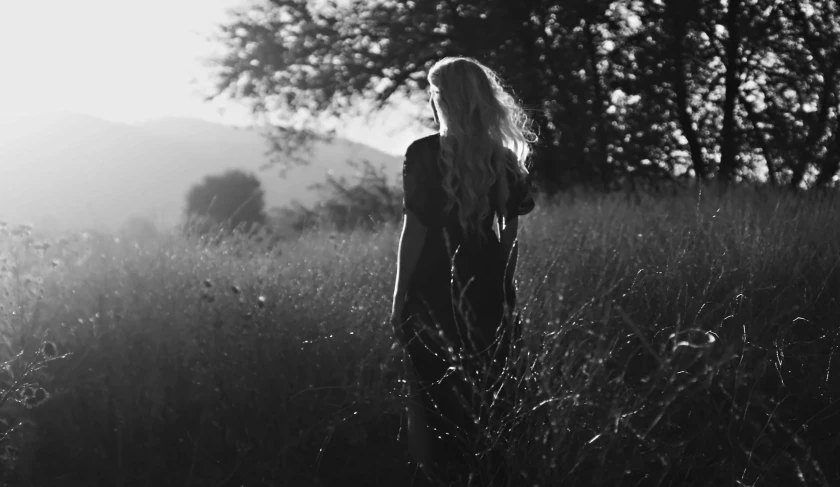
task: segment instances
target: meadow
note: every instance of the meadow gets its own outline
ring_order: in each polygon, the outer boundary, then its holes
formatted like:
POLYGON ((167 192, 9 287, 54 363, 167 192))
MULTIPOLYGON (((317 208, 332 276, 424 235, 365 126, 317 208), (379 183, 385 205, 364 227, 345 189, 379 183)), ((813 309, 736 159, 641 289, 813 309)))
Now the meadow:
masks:
MULTIPOLYGON (((425 486, 406 454, 402 356, 387 321, 394 275, 398 226, 394 222, 373 232, 317 230, 272 249, 244 236, 213 244, 171 233, 149 241, 79 235, 43 242, 35 229, 6 225, 0 231, 0 360, 7 361, 2 379, 0 460, 5 484, 25 486, 425 486)), ((565 194, 523 218, 517 288, 525 342, 515 365, 516 408, 486 434, 507 430, 511 485, 693 485, 838 485, 840 481, 840 250, 840 198, 826 193, 805 195, 767 189, 706 189, 659 196, 565 194)))

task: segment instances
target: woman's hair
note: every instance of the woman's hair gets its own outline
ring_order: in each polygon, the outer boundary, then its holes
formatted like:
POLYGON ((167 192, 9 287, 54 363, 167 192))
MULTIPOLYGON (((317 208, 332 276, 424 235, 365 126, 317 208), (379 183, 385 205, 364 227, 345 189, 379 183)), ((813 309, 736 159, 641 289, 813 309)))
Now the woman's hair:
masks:
POLYGON ((504 88, 498 75, 474 59, 461 57, 447 57, 436 63, 427 76, 433 90, 438 90, 437 106, 441 137, 440 161, 442 165, 444 191, 447 197, 446 212, 455 208, 461 228, 466 232, 474 230, 491 212, 491 196, 495 199, 500 211, 504 211, 510 193, 505 172, 509 169, 522 178, 528 175, 527 162, 535 136, 530 127, 531 122, 518 102, 504 88), (498 181, 498 194, 490 195, 491 187, 498 181))

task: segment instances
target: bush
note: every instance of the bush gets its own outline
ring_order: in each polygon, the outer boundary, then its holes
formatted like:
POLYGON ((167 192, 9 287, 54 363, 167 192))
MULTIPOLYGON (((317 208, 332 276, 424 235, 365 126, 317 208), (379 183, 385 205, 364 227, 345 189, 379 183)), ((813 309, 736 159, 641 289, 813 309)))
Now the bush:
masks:
POLYGON ((187 196, 186 213, 190 229, 200 234, 208 232, 213 225, 220 225, 228 229, 243 228, 249 229, 256 225, 262 225, 266 221, 264 196, 260 181, 256 176, 237 170, 232 170, 220 175, 206 177, 202 183, 191 188, 187 196))

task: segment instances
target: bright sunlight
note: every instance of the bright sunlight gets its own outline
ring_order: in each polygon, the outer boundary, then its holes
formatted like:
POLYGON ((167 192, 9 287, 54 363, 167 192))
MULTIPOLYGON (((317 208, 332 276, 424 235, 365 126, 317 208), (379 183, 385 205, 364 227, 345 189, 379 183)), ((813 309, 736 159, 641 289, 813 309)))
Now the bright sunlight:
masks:
POLYGON ((59 111, 80 112, 114 121, 134 121, 167 115, 211 117, 215 112, 214 107, 203 102, 196 92, 197 87, 192 81, 201 74, 201 59, 212 52, 213 44, 207 40, 215 25, 224 20, 227 9, 243 4, 236 0, 147 0, 139 3, 120 0, 81 0, 72 2, 48 0, 44 2, 4 2, 0 8, 0 57, 5 63, 4 75, 0 79, 0 112, 7 121, 25 115, 59 111))

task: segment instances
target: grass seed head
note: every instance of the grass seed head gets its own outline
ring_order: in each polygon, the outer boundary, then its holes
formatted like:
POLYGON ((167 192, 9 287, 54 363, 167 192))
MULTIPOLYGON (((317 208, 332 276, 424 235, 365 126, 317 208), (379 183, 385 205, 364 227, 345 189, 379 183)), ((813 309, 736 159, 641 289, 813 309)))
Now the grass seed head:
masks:
POLYGON ((49 397, 49 393, 44 389, 38 386, 37 388, 29 386, 24 391, 24 397, 22 401, 21 401, 27 409, 30 409, 38 406, 42 403, 49 397))
POLYGON ((55 343, 48 341, 44 341, 42 344, 41 351, 42 355, 47 358, 52 358, 57 356, 57 349, 55 343))

